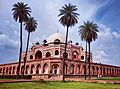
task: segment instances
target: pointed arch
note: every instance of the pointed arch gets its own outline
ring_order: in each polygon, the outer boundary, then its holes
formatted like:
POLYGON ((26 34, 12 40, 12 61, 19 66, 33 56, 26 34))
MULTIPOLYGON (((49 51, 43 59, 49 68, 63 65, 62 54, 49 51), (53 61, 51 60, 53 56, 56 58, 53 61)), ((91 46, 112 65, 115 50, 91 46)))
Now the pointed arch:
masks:
POLYGON ((55 55, 59 55, 59 51, 57 50, 55 50, 55 55))
POLYGON ((74 65, 72 63, 70 66, 70 74, 74 74, 74 65))
POLYGON ((25 72, 26 74, 30 74, 30 70, 29 72, 30 68, 29 70, 29 65, 26 66, 26 71, 25 72))
POLYGON ((43 72, 44 74, 48 74, 48 64, 46 62, 43 66, 43 72))
POLYGON ((63 53, 63 59, 64 57, 65 55, 65 58, 68 58, 68 53, 66 52, 67 53, 63 53))
POLYGON ((73 61, 74 60, 78 60, 78 52, 77 51, 73 51, 72 56, 73 61))
POLYGON ((57 64, 53 64, 52 67, 52 73, 55 74, 59 74, 59 65, 57 64))
POLYGON ((42 58, 42 52, 38 50, 35 54, 35 59, 39 59, 42 58))
POLYGON ((14 65, 12 74, 15 74, 15 67, 14 65))
POLYGON ((77 74, 80 74, 80 65, 77 65, 77 74))
POLYGON ((30 72, 31 74, 35 74, 35 66, 33 64, 31 67, 31 71, 30 72))
POLYGON ((39 63, 36 68, 36 74, 41 74, 41 65, 39 63))
POLYGON ((46 58, 47 58, 51 57, 51 53, 49 52, 46 53, 46 58))

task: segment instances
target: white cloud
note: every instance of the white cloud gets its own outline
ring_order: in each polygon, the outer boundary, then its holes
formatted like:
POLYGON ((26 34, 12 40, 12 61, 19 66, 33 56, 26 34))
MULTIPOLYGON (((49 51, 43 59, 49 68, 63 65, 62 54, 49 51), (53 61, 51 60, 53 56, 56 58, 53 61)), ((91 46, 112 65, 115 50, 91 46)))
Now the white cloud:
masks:
POLYGON ((17 44, 18 45, 17 41, 15 41, 11 39, 10 40, 10 36, 9 38, 8 36, 4 34, 0 34, 0 46, 1 48, 4 47, 8 46, 14 48, 16 48, 17 44))
POLYGON ((108 27, 102 24, 100 24, 99 27, 98 39, 101 41, 106 42, 111 42, 113 40, 113 36, 112 33, 111 28, 108 27))
POLYGON ((93 61, 98 63, 103 62, 101 63, 111 64, 118 65, 120 64, 116 62, 115 64, 115 60, 118 61, 119 59, 119 46, 120 48, 118 41, 119 43, 119 30, 118 32, 114 31, 113 33, 113 30, 109 27, 105 25, 101 24, 100 23, 99 28, 98 38, 97 40, 93 46, 94 46, 93 49, 94 50, 93 57, 94 58, 93 61), (116 54, 113 56, 111 55, 116 54))
POLYGON ((112 32, 112 34, 116 39, 120 39, 120 32, 112 32))
POLYGON ((103 50, 97 50, 99 51, 95 51, 94 55, 95 57, 94 58, 94 62, 101 63, 99 62, 105 63, 109 61, 108 58, 108 54, 103 50))

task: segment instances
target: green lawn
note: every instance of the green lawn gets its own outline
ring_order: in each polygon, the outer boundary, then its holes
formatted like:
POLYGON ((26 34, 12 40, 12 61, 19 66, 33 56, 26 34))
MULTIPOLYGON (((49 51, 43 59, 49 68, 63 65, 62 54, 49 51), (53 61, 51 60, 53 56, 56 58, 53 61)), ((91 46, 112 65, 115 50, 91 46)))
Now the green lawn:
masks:
POLYGON ((25 83, 1 83, 0 85, 0 89, 120 89, 120 84, 104 84, 90 83, 76 82, 67 82, 63 83, 59 82, 46 82, 42 83, 38 82, 27 82, 25 83))
POLYGON ((106 78, 101 78, 97 80, 120 80, 120 77, 104 77, 106 78))

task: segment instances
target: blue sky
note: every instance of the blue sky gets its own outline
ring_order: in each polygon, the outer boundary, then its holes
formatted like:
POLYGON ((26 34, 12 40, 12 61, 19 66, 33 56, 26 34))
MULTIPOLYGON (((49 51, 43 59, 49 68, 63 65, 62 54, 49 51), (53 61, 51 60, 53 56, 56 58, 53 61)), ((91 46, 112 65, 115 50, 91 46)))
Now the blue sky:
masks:
MULTIPOLYGON (((66 29, 58 22, 59 18, 58 19, 59 9, 65 4, 66 4, 70 3, 77 6, 78 10, 79 15, 80 14, 78 22, 74 27, 70 28, 69 33, 69 39, 71 39, 74 43, 78 42, 84 47, 85 47, 85 43, 81 40, 78 34, 78 28, 83 22, 88 20, 93 21, 98 24, 99 28, 98 39, 94 42, 91 43, 91 49, 93 53, 93 61, 98 63, 102 63, 116 65, 120 66, 120 51, 119 53, 120 47, 120 9, 119 11, 120 1, 118 0, 69 0, 0 0, 0 64, 18 61, 19 45, 19 23, 14 20, 12 16, 12 12, 11 9, 13 8, 13 4, 21 1, 25 3, 28 3, 28 6, 31 7, 32 11, 31 15, 36 19, 38 23, 38 27, 35 32, 34 31, 31 35, 30 46, 34 43, 38 41, 38 42, 42 42, 43 39, 47 39, 49 35, 50 35, 56 32, 58 28, 60 34, 65 35, 66 29)), ((26 32, 23 27, 23 50, 25 50, 27 32, 26 32)))

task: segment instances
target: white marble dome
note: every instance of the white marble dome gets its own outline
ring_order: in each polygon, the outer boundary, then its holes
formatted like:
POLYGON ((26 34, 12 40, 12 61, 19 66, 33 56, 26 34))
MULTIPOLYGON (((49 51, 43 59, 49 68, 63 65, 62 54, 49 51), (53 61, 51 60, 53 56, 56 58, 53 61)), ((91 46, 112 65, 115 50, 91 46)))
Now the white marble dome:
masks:
POLYGON ((65 38, 62 34, 58 33, 53 33, 55 34, 50 35, 47 40, 47 43, 49 43, 53 42, 57 39, 61 41, 59 42, 65 42, 65 38))

